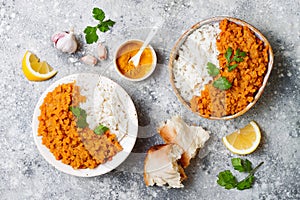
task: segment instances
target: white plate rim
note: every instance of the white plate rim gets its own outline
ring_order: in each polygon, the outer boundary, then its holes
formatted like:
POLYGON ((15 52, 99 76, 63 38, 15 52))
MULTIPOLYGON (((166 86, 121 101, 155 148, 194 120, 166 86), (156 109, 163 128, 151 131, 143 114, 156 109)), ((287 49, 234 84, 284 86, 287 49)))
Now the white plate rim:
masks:
POLYGON ((73 74, 62 78, 58 80, 49 86, 43 93, 40 97, 35 107, 32 120, 32 125, 33 137, 40 154, 44 157, 44 159, 58 170, 71 175, 82 177, 92 177, 104 174, 109 172, 117 167, 126 160, 133 148, 135 144, 138 132, 138 121, 136 109, 133 102, 131 98, 128 94, 120 85, 108 78, 97 74, 87 73, 82 73, 78 74, 73 74), (54 156, 47 147, 42 144, 42 137, 37 135, 38 131, 37 133, 39 123, 38 118, 40 114, 40 108, 47 94, 55 89, 58 85, 62 84, 69 83, 75 80, 79 75, 80 77, 87 76, 98 76, 100 81, 101 78, 109 82, 115 86, 125 97, 128 104, 127 112, 130 122, 128 125, 128 133, 130 130, 130 134, 128 134, 122 139, 120 143, 124 149, 115 155, 112 160, 100 165, 93 169, 74 169, 69 165, 63 163, 59 160, 56 160, 54 156))

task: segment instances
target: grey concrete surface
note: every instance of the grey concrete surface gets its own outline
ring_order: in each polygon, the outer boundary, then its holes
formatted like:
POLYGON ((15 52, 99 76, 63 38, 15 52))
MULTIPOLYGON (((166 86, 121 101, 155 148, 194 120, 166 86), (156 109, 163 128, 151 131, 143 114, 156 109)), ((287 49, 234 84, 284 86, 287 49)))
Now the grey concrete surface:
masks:
POLYGON ((273 0, 238 0, 210 0, 190 1, 176 0, 164 1, 160 0, 146 1, 137 0, 119 1, 115 0, 107 1, 87 0, 89 1, 0 0, 0 112, 0 199, 143 199, 258 199, 263 200, 272 199, 300 199, 299 145, 300 127, 300 65, 300 2, 296 0, 277 1, 273 0), (31 126, 33 110, 42 92, 52 83, 67 75, 81 72, 90 72, 104 75, 122 85, 132 98, 137 108, 139 119, 139 136, 131 156, 119 167, 108 174, 91 178, 81 178, 62 173, 50 165, 39 153, 34 143, 31 126), (268 39, 272 45, 275 57, 274 67, 262 97, 251 110, 239 118, 228 121, 213 121, 201 118, 191 113, 180 104, 171 88, 168 78, 167 64, 170 51, 178 38, 184 31, 202 19, 222 15, 231 16, 245 20, 259 29, 268 39), (144 186, 142 173, 143 161, 146 150, 152 145, 162 143, 155 130, 159 123, 178 113, 189 123, 200 125, 211 132, 211 137, 205 148, 192 160, 191 165, 186 171, 188 178, 183 189, 173 189, 144 186), (216 184, 217 175, 220 171, 231 168, 229 159, 236 156, 230 153, 222 143, 221 138, 227 134, 245 125, 252 120, 257 121, 261 128, 263 136, 262 141, 257 151, 246 157, 255 165, 262 161, 266 162, 256 174, 257 178, 252 189, 241 191, 224 189, 216 184), (155 21, 161 17, 166 20, 165 24, 151 43, 158 54, 158 65, 153 75, 145 81, 134 83, 122 80, 114 70, 112 63, 113 54, 118 46, 127 39, 144 39, 155 21), (82 64, 78 60, 84 53, 93 53, 96 45, 85 45, 83 38, 83 30, 86 26, 95 24, 91 12, 94 6, 102 8, 109 17, 117 22, 111 31, 100 35, 100 39, 109 49, 109 58, 93 67, 82 64), (53 78, 43 82, 29 82, 22 73, 21 60, 26 50, 32 51, 60 72, 53 78), (77 37, 81 44, 79 51, 73 55, 58 52, 51 44, 50 37, 56 31, 68 29, 73 26, 77 37))

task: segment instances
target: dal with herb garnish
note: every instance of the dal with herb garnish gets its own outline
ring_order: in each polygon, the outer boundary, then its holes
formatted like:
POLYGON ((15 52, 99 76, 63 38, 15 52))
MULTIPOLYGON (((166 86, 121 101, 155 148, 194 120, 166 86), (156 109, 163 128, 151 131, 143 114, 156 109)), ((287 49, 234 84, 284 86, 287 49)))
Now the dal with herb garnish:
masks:
POLYGON ((112 134, 108 128, 104 126, 95 128, 95 131, 89 128, 86 118, 87 114, 85 110, 79 107, 80 104, 86 102, 86 97, 80 94, 80 88, 73 83, 72 83, 58 85, 53 91, 48 93, 43 103, 40 108, 41 113, 38 119, 39 121, 38 135, 42 137, 42 143, 50 150, 57 160, 60 160, 64 163, 70 165, 75 169, 94 168, 112 159, 112 157, 123 149, 117 139, 115 134, 112 134))

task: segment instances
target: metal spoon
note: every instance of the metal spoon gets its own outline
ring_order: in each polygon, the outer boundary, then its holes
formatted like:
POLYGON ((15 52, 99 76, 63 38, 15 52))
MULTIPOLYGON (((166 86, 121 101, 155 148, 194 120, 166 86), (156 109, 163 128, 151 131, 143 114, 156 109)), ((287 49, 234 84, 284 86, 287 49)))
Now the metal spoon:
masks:
POLYGON ((156 24, 150 32, 147 37, 141 48, 139 50, 128 62, 129 63, 132 61, 135 67, 137 67, 140 61, 141 55, 152 39, 164 22, 163 20, 162 20, 157 23, 156 24))

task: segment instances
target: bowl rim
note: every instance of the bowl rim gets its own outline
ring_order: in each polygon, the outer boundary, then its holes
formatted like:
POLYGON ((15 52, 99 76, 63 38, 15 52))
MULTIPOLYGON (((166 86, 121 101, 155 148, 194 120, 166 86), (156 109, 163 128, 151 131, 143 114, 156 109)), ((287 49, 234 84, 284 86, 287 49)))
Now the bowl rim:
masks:
POLYGON ((131 81, 136 82, 144 80, 148 78, 154 71, 156 67, 157 63, 157 58, 156 53, 153 47, 152 47, 149 43, 147 47, 149 47, 152 53, 153 62, 152 63, 151 70, 143 77, 135 79, 134 78, 130 78, 121 73, 118 67, 116 60, 117 60, 117 56, 121 48, 122 48, 126 45, 133 42, 139 42, 143 44, 144 42, 143 40, 137 39, 129 39, 119 45, 114 55, 114 59, 113 60, 115 69, 120 76, 125 79, 131 81))
POLYGON ((198 116, 209 119, 216 120, 226 120, 233 119, 242 115, 247 112, 251 108, 252 108, 261 96, 267 83, 269 77, 272 69, 273 68, 274 56, 272 48, 269 42, 263 34, 256 28, 250 24, 240 19, 226 16, 218 16, 202 20, 192 26, 182 34, 176 42, 171 51, 169 58, 169 62, 168 66, 169 72, 169 77, 171 84, 176 96, 183 105, 189 110, 198 116), (268 50, 268 58, 269 58, 266 75, 264 75, 263 82, 261 86, 255 95, 254 100, 247 105, 244 109, 232 115, 222 116, 224 117, 206 116, 202 115, 198 112, 193 112, 189 104, 181 97, 180 93, 175 85, 173 71, 173 64, 175 59, 178 54, 178 51, 181 45, 185 42, 186 38, 196 30, 202 26, 207 24, 219 22, 226 19, 239 25, 246 26, 253 31, 256 36, 262 41, 263 41, 264 45, 269 47, 268 50))

